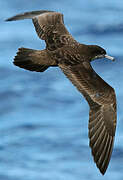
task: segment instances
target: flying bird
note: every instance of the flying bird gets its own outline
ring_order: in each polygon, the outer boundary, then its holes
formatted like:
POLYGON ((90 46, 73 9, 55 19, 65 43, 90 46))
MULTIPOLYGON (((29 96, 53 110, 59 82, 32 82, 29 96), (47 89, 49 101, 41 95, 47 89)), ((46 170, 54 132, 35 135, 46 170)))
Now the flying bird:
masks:
POLYGON ((89 131, 89 142, 94 161, 102 174, 106 172, 111 157, 114 141, 117 115, 116 114, 116 98, 114 89, 101 78, 94 70, 91 65, 91 61, 100 58, 106 58, 114 61, 114 58, 107 55, 105 50, 101 47, 96 45, 89 45, 81 44, 75 40, 72 36, 67 30, 64 24, 63 18, 63 14, 57 12, 41 10, 42 11, 36 11, 28 12, 14 16, 5 21, 11 21, 27 19, 32 19, 36 32, 40 39, 45 40, 46 44, 46 49, 42 50, 36 50, 25 48, 19 48, 19 49, 13 63, 21 68, 32 71, 42 72, 51 67, 59 67, 70 81, 75 85, 78 90, 84 97, 87 101, 89 105, 90 109, 89 116, 89 123, 88 127, 89 131))

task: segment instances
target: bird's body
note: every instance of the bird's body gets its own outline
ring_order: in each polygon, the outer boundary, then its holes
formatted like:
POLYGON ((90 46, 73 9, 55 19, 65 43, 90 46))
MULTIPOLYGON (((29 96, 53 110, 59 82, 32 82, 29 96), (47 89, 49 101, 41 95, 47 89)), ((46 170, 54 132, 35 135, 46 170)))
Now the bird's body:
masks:
POLYGON ((20 48, 16 55, 14 60, 14 64, 22 68, 32 71, 43 72, 49 67, 53 67, 58 66, 63 72, 84 96, 88 103, 90 108, 89 119, 89 132, 90 146, 92 150, 92 154, 95 162, 97 166, 100 170, 102 174, 104 174, 108 166, 112 152, 116 126, 116 98, 114 89, 103 80, 93 69, 90 63, 93 60, 99 58, 106 58, 114 60, 111 56, 106 55, 106 51, 102 48, 98 46, 94 45, 87 45, 78 43, 71 35, 67 30, 63 22, 63 14, 51 11, 34 11, 26 13, 17 15, 11 18, 7 19, 7 21, 26 19, 32 19, 34 25, 39 38, 45 40, 46 44, 46 49, 42 50, 36 50, 24 48, 20 48))

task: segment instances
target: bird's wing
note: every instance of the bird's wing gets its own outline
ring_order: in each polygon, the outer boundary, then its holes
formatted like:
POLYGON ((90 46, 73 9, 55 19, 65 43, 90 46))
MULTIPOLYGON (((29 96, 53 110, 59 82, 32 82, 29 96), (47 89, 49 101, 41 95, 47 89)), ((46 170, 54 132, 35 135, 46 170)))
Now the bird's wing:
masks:
POLYGON ((21 14, 19 14, 10 18, 9 18, 5 21, 11 21, 27 19, 32 19, 34 25, 37 33, 39 37, 40 38, 46 41, 47 48, 50 50, 54 50, 68 43, 68 40, 69 38, 72 39, 72 37, 69 33, 64 25, 63 18, 63 14, 57 12, 49 11, 45 11, 41 10, 43 11, 36 11, 28 12, 21 14))
POLYGON ((95 162, 97 166, 100 170, 102 174, 104 174, 108 166, 112 151, 114 139, 116 126, 116 99, 114 89, 110 86, 96 73, 88 62, 84 62, 83 64, 80 64, 72 66, 68 66, 64 64, 59 64, 59 66, 64 73, 84 96, 88 102, 89 106, 90 106, 89 123, 89 133, 90 145, 94 159, 95 162))

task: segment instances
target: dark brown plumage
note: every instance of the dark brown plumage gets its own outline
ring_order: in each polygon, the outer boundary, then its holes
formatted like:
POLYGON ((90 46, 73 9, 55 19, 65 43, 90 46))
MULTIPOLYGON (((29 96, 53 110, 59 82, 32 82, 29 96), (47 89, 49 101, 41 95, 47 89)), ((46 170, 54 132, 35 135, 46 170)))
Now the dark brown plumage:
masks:
POLYGON ((116 98, 114 89, 105 82, 93 69, 90 63, 93 60, 99 58, 107 58, 113 60, 115 59, 107 55, 106 56, 106 51, 102 48, 98 46, 94 45, 86 45, 78 43, 69 33, 65 27, 63 21, 63 14, 51 11, 35 11, 17 15, 11 18, 7 19, 7 21, 19 20, 24 19, 32 19, 34 25, 39 38, 45 40, 46 44, 46 49, 42 50, 35 50, 24 48, 20 48, 15 57, 14 62, 15 65, 28 70, 34 71, 41 72, 45 71, 48 67, 54 66, 58 66, 77 88, 83 95, 87 101, 90 107, 89 120, 89 133, 90 145, 95 162, 101 173, 104 174, 108 166, 112 152, 114 140, 116 125, 116 98))

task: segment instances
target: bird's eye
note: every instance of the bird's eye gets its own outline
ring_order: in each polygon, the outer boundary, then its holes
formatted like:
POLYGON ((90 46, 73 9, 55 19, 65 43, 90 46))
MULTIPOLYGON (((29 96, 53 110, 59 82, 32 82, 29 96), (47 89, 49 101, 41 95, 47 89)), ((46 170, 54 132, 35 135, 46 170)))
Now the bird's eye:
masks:
POLYGON ((107 53, 103 50, 102 49, 101 54, 105 54, 107 53))

